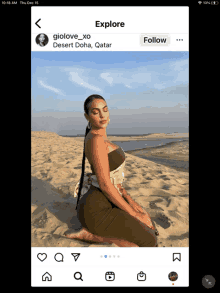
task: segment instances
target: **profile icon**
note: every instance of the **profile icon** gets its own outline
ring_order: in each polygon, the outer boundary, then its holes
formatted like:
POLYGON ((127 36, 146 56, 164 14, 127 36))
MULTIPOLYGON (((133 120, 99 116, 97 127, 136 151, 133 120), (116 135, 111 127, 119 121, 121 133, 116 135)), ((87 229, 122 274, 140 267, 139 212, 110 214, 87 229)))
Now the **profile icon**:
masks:
POLYGON ((172 281, 176 281, 178 278, 178 276, 176 272, 170 272, 168 276, 169 280, 172 281))
POLYGON ((36 43, 40 46, 42 47, 46 46, 49 40, 47 35, 43 33, 42 33, 38 35, 37 35, 36 39, 36 43))

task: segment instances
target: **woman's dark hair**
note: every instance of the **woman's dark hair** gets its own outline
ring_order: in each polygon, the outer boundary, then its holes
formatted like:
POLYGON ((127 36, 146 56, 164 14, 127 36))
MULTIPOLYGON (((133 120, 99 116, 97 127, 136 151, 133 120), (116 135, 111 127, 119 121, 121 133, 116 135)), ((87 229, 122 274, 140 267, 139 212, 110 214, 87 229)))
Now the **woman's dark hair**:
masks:
MULTIPOLYGON (((83 152, 82 167, 82 171, 79 186, 77 201, 76 208, 77 209, 78 204, 80 196, 83 183, 84 178, 85 162, 85 139, 84 140, 84 148, 83 152)), ((89 115, 89 109, 90 103, 91 103, 96 99, 101 99, 105 101, 105 100, 102 96, 94 94, 95 95, 91 95, 85 100, 84 105, 84 110, 87 115, 89 115)), ((85 135, 85 137, 86 139, 86 137, 90 130, 90 127, 89 129, 87 124, 85 135)))

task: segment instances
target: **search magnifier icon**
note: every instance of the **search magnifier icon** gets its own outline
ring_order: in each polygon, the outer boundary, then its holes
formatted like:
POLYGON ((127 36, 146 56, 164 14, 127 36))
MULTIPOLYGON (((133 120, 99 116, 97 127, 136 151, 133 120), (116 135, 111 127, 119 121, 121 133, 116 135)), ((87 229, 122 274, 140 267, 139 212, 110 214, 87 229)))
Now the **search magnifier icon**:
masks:
POLYGON ((74 278, 77 280, 82 280, 83 281, 81 272, 75 272, 74 274, 74 278))

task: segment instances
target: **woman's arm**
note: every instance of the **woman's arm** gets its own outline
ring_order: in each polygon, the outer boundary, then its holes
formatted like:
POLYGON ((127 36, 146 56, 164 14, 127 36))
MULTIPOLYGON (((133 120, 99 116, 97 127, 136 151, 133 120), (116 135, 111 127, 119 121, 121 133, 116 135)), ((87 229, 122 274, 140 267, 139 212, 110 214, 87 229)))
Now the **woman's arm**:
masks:
POLYGON ((146 211, 142 212, 141 212, 137 209, 135 205, 133 206, 124 199, 123 198, 119 193, 117 189, 115 188, 113 184, 111 184, 106 189, 103 187, 102 191, 111 202, 112 202, 121 209, 128 213, 129 214, 137 220, 144 224, 152 229, 155 229, 150 218, 150 216, 146 211))
POLYGON ((125 200, 125 199, 121 197, 120 193, 118 191, 112 183, 110 179, 110 173, 108 155, 108 150, 103 137, 100 135, 94 135, 94 137, 89 141, 88 142, 88 150, 90 150, 91 154, 91 158, 97 180, 102 191, 111 202, 121 209, 128 213, 132 216, 135 217, 137 213, 125 200))
POLYGON ((127 202, 120 194, 116 187, 112 183, 110 179, 110 173, 108 155, 108 151, 104 139, 101 135, 96 135, 88 142, 88 146, 91 151, 91 158, 95 173, 101 190, 112 203, 132 216, 137 220, 151 228, 152 224, 150 218, 146 213, 141 213, 137 211, 129 204, 127 202))
POLYGON ((108 186, 104 186, 100 187, 102 191, 111 202, 115 205, 129 214, 134 217, 138 216, 137 215, 137 211, 122 197, 118 191, 111 182, 108 186))
POLYGON ((136 213, 136 214, 135 218, 149 227, 154 230, 156 235, 159 235, 159 233, 153 224, 150 216, 148 212, 141 207, 138 203, 134 201, 131 197, 122 186, 121 184, 117 184, 117 186, 119 190, 122 195, 122 196, 129 205, 133 208, 136 213), (144 222, 143 220, 144 218, 144 222))
POLYGON ((146 212, 138 203, 134 201, 131 197, 121 185, 122 184, 118 184, 117 186, 119 189, 122 195, 122 196, 131 207, 137 211, 142 213, 146 213, 146 212))
MULTIPOLYGON (((131 207, 138 213, 137 216, 139 213, 147 215, 148 219, 148 224, 147 224, 150 228, 155 229, 151 220, 151 218, 148 212, 141 207, 138 203, 134 201, 131 197, 121 185, 122 184, 118 184, 117 187, 118 187, 120 192, 121 192, 122 196, 131 207)), ((157 230, 158 236, 159 234, 157 230)))

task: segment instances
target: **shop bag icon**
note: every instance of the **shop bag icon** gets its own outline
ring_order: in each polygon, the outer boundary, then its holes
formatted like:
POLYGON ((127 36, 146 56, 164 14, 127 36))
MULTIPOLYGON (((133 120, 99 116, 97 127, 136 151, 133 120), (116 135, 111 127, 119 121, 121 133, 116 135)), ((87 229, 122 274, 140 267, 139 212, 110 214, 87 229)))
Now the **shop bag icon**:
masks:
POLYGON ((146 279, 146 275, 142 270, 141 272, 137 274, 137 280, 140 281, 145 281, 146 279))

